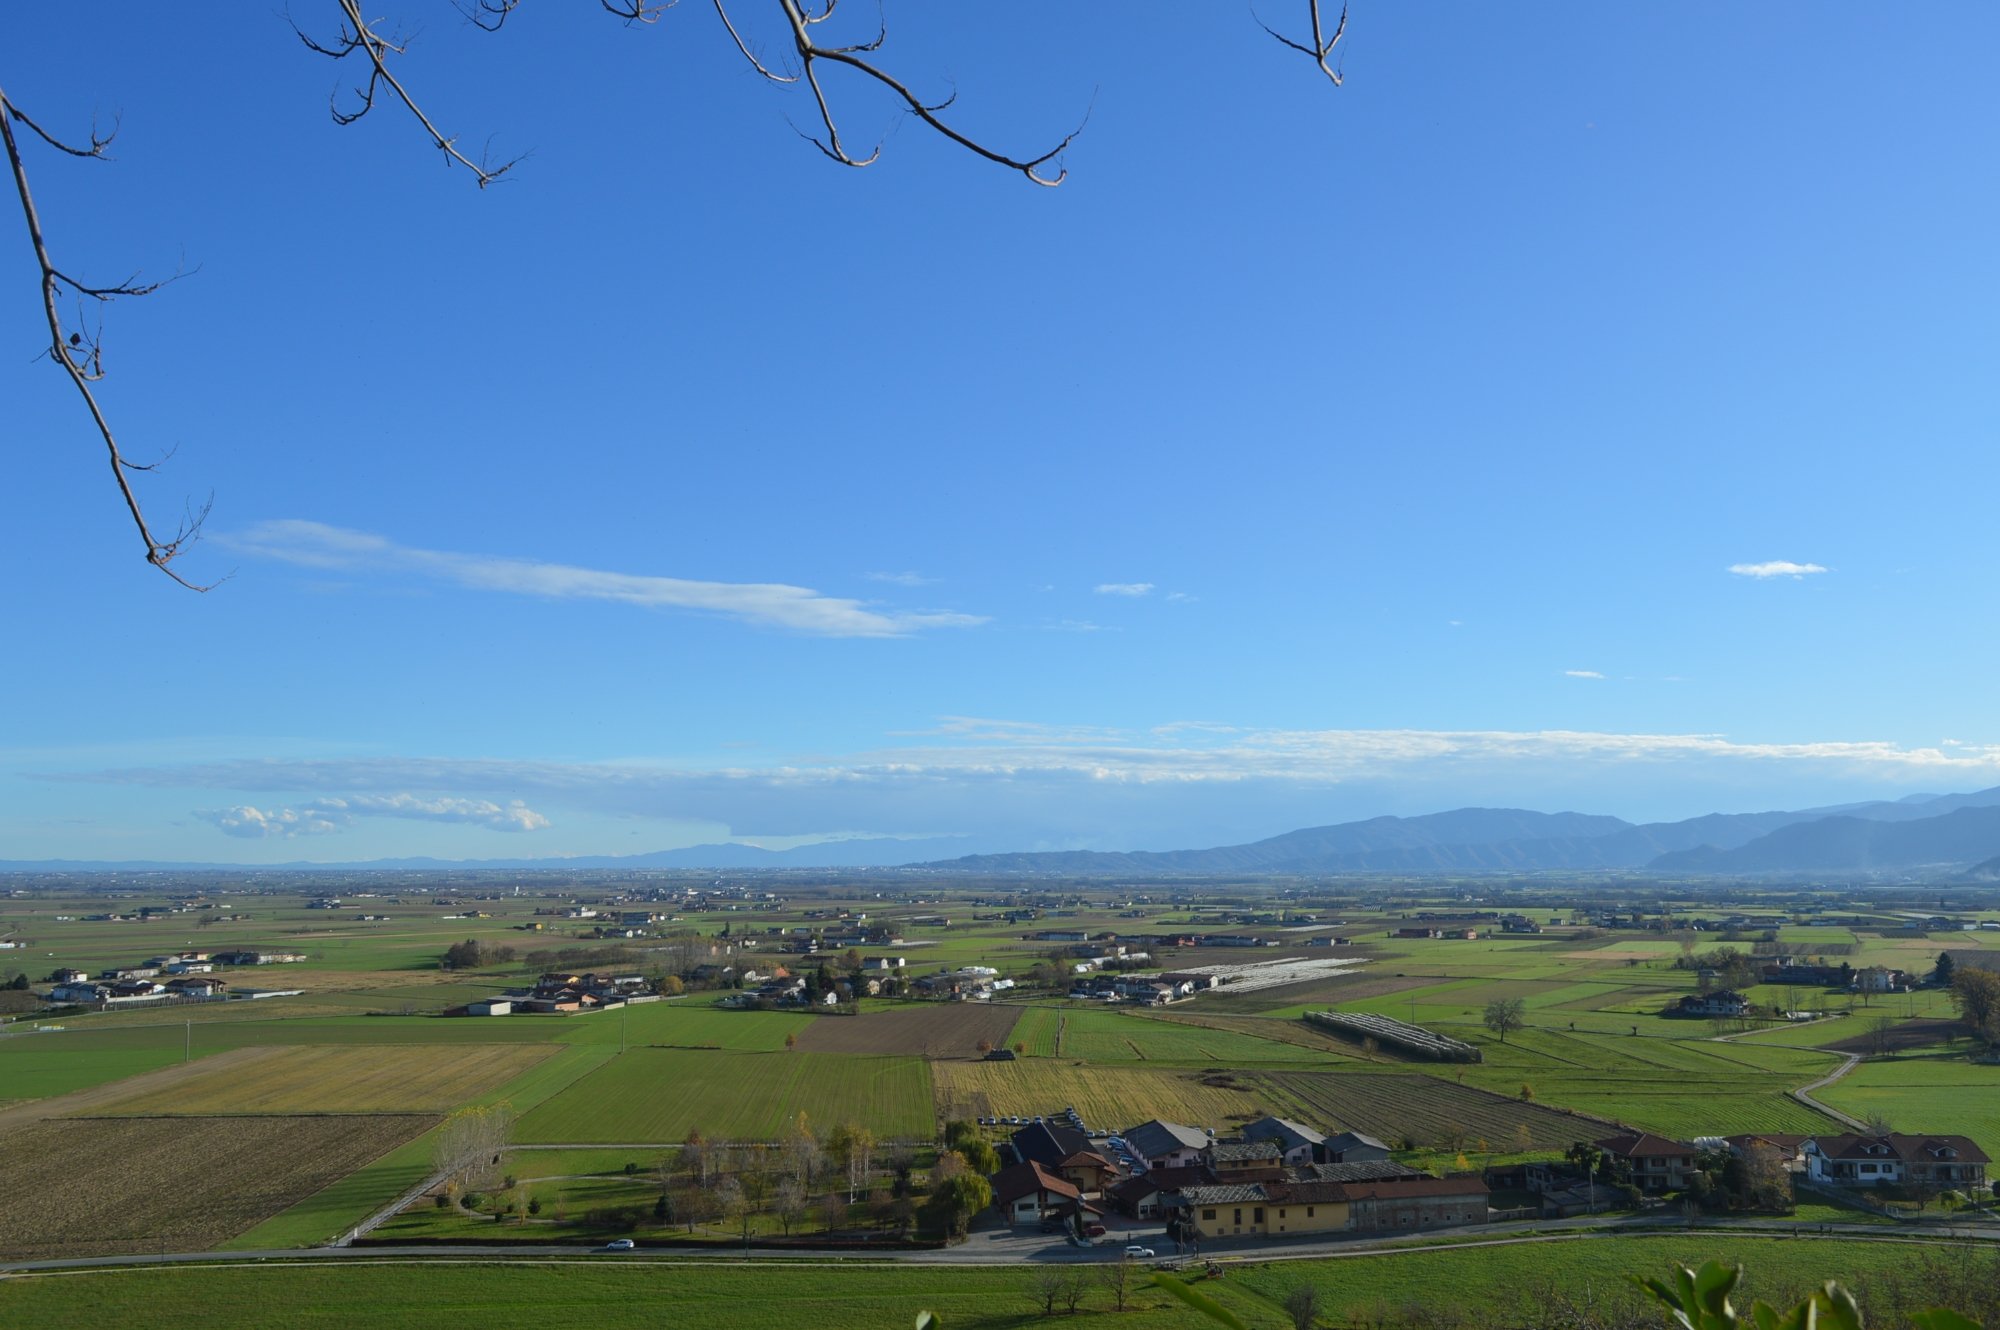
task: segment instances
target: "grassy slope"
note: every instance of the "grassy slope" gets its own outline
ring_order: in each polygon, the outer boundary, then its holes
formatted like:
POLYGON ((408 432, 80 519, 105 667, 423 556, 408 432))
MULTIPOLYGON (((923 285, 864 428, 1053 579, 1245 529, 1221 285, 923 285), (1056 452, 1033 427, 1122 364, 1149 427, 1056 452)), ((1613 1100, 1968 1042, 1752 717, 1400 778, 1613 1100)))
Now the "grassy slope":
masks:
MULTIPOLYGON (((1041 1320, 1027 1293, 1032 1271, 1019 1268, 668 1264, 607 1258, 543 1264, 450 1263, 372 1264, 367 1268, 313 1266, 135 1269, 16 1279, 0 1285, 0 1319, 19 1324, 133 1324, 171 1306, 181 1321, 230 1325, 234 1330, 288 1330, 368 1324, 381 1330, 455 1323, 491 1330, 542 1330, 551 1323, 586 1324, 606 1330, 676 1324, 783 1330, 871 1330, 908 1325, 918 1308, 934 1309, 952 1330, 1005 1330, 1041 1320)), ((1626 1272, 1664 1273, 1670 1264, 1723 1257, 1749 1266, 1751 1291, 1773 1297, 1830 1277, 1861 1283, 1909 1258, 1910 1247, 1843 1239, 1805 1242, 1702 1234, 1460 1248, 1248 1267, 1198 1286, 1255 1328, 1287 1325, 1277 1303, 1300 1280, 1319 1283, 1330 1312, 1445 1300, 1502 1314, 1516 1310, 1523 1293, 1545 1278, 1622 1297, 1626 1272)), ((1083 1324, 1203 1327, 1212 1324, 1155 1289, 1141 1290, 1138 1312, 1109 1313, 1107 1294, 1094 1287, 1085 1294, 1083 1324)))

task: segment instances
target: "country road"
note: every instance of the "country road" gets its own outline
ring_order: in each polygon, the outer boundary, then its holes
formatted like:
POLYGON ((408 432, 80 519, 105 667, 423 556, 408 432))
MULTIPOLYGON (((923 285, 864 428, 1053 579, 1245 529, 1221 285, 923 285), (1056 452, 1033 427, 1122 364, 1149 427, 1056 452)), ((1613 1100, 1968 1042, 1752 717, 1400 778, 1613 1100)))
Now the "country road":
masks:
MULTIPOLYGON (((582 1244, 397 1245, 101 1256, 0 1263, 0 1275, 77 1273, 162 1264, 231 1266, 342 1261, 542 1264, 557 1261, 593 1260, 653 1264, 741 1265, 747 1262, 831 1267, 892 1262, 920 1265, 977 1266, 1104 1262, 1118 1259, 1127 1240, 1143 1240, 1170 1261, 1171 1242, 1134 1229, 1085 1250, 1040 1235, 1003 1232, 976 1233, 966 1242, 951 1249, 841 1253, 802 1250, 796 1255, 678 1247, 643 1248, 618 1254, 582 1244)), ((1781 1219, 1701 1222, 1693 1231, 1678 1215, 1581 1217, 1557 1223, 1516 1221, 1479 1227, 1476 1239, 1460 1228, 1447 1241, 1414 1242, 1408 1233, 1362 1238, 1267 1241, 1247 1239, 1212 1242, 1184 1260, 1231 1263, 1405 1255, 1486 1247, 1691 1232, 1865 1240, 1917 1244, 1970 1240, 2000 1241, 2000 1226, 1959 1225, 1890 1229, 1878 1223, 1801 1224, 1781 1219)))
POLYGON ((1822 1089, 1836 1082, 1854 1069, 1861 1062, 1861 1055, 1850 1053, 1844 1055, 1843 1064, 1826 1075, 1808 1084, 1790 1092, 1791 1097, 1802 1104, 1827 1115, 1858 1131, 1866 1131, 1866 1124, 1814 1098, 1812 1092, 1822 1089))

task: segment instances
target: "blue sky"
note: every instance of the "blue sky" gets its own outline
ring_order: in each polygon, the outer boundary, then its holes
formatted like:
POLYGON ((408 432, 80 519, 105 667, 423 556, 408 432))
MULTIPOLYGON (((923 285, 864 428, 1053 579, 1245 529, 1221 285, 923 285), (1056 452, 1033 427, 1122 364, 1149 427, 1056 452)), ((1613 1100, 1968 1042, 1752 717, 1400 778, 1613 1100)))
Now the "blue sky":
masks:
MULTIPOLYGON (((1216 843, 1353 817, 1483 803, 1663 817, 2000 785, 1992 599, 2000 189, 1989 166, 2000 103, 1982 62, 2000 38, 1991 6, 1445 6, 1356 5, 1339 90, 1233 6, 1023 3, 970 18, 892 0, 882 62, 928 93, 957 86, 956 123, 1008 150, 1039 151, 1089 116, 1060 189, 1042 190, 953 148, 850 78, 827 81, 852 144, 887 136, 878 165, 847 171, 797 136, 811 105, 750 73, 707 8, 684 5, 645 29, 545 4, 485 36, 440 2, 407 0, 409 87, 467 148, 531 153, 504 183, 481 192, 390 106, 345 129, 325 115, 337 73, 267 13, 215 30, 120 6, 15 6, 0 16, 6 92, 57 131, 122 114, 115 163, 74 163, 31 149, 28 163, 56 259, 93 278, 196 269, 161 295, 108 311, 104 401, 133 454, 176 453, 141 493, 162 518, 214 491, 208 538, 184 567, 227 583, 194 597, 145 569, 71 389, 37 351, 35 273, 11 199, 0 239, 0 382, 13 480, 0 693, 0 858, 353 859, 635 852, 733 837, 780 845, 835 835, 967 835, 982 845, 1153 848, 1216 843)), ((1266 0, 1264 21, 1297 28, 1301 6, 1266 0)))

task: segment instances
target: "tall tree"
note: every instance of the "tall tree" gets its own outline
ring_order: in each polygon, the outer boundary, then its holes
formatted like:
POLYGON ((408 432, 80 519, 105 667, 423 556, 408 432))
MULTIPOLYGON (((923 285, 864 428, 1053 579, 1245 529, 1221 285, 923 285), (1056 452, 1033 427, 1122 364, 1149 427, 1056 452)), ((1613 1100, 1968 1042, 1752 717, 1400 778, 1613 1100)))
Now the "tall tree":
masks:
POLYGON ((1523 1028, 1525 1024, 1525 1001, 1519 998, 1498 998, 1486 1004, 1483 1017, 1485 1026, 1505 1043, 1509 1033, 1523 1028))

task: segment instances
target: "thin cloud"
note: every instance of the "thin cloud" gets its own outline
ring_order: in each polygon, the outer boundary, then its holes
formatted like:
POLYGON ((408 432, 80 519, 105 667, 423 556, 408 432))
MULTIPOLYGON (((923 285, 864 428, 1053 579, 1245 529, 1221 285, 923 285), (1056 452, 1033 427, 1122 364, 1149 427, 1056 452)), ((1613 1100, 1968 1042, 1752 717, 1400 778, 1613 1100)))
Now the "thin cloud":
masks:
POLYGON ((348 830, 359 817, 384 817, 472 825, 503 832, 528 832, 550 827, 550 820, 518 799, 502 804, 490 800, 449 797, 422 799, 406 792, 389 795, 355 795, 317 799, 299 806, 263 809, 250 805, 194 811, 193 816, 211 824, 228 835, 244 839, 295 838, 339 833, 348 830))
POLYGON ((828 596, 808 588, 785 584, 713 582, 607 571, 532 560, 408 547, 371 533, 300 520, 263 521, 223 542, 238 550, 308 568, 412 573, 458 587, 553 599, 600 600, 658 609, 683 609, 712 613, 750 623, 831 637, 896 637, 931 628, 976 626, 987 621, 984 617, 950 612, 906 612, 877 609, 862 601, 828 596))
POLYGON ((1566 677, 1587 680, 1603 680, 1606 676, 1599 671, 1584 669, 1570 669, 1562 672, 1566 677))
POLYGON ((392 757, 232 760, 80 772, 45 773, 42 779, 115 785, 262 792, 336 789, 357 792, 290 810, 336 820, 377 810, 357 803, 368 792, 513 789, 542 800, 565 799, 648 813, 670 803, 691 816, 711 816, 699 805, 727 791, 844 791, 934 788, 941 784, 1048 777, 1076 778, 1098 786, 1273 780, 1329 785, 1421 770, 1430 766, 1605 763, 1622 768, 1637 762, 1803 763, 1888 773, 1984 776, 2000 772, 2000 744, 1907 747, 1888 741, 1741 742, 1716 734, 1624 734, 1582 731, 1273 730, 1249 731, 1176 729, 1170 736, 954 716, 920 737, 936 742, 783 765, 751 767, 681 767, 630 762, 574 763, 531 760, 392 757))
POLYGON ((1156 586, 1149 582, 1135 582, 1133 583, 1108 583, 1098 584, 1094 589, 1095 594, 1138 598, 1150 595, 1156 586))
POLYGON ((940 579, 923 575, 913 571, 893 572, 882 572, 878 571, 865 574, 868 580, 912 588, 936 584, 940 579))
POLYGON ((1759 580, 1784 577, 1800 580, 1809 575, 1824 574, 1830 570, 1819 564, 1778 560, 1758 563, 1739 563, 1731 566, 1726 570, 1732 574, 1759 580))

